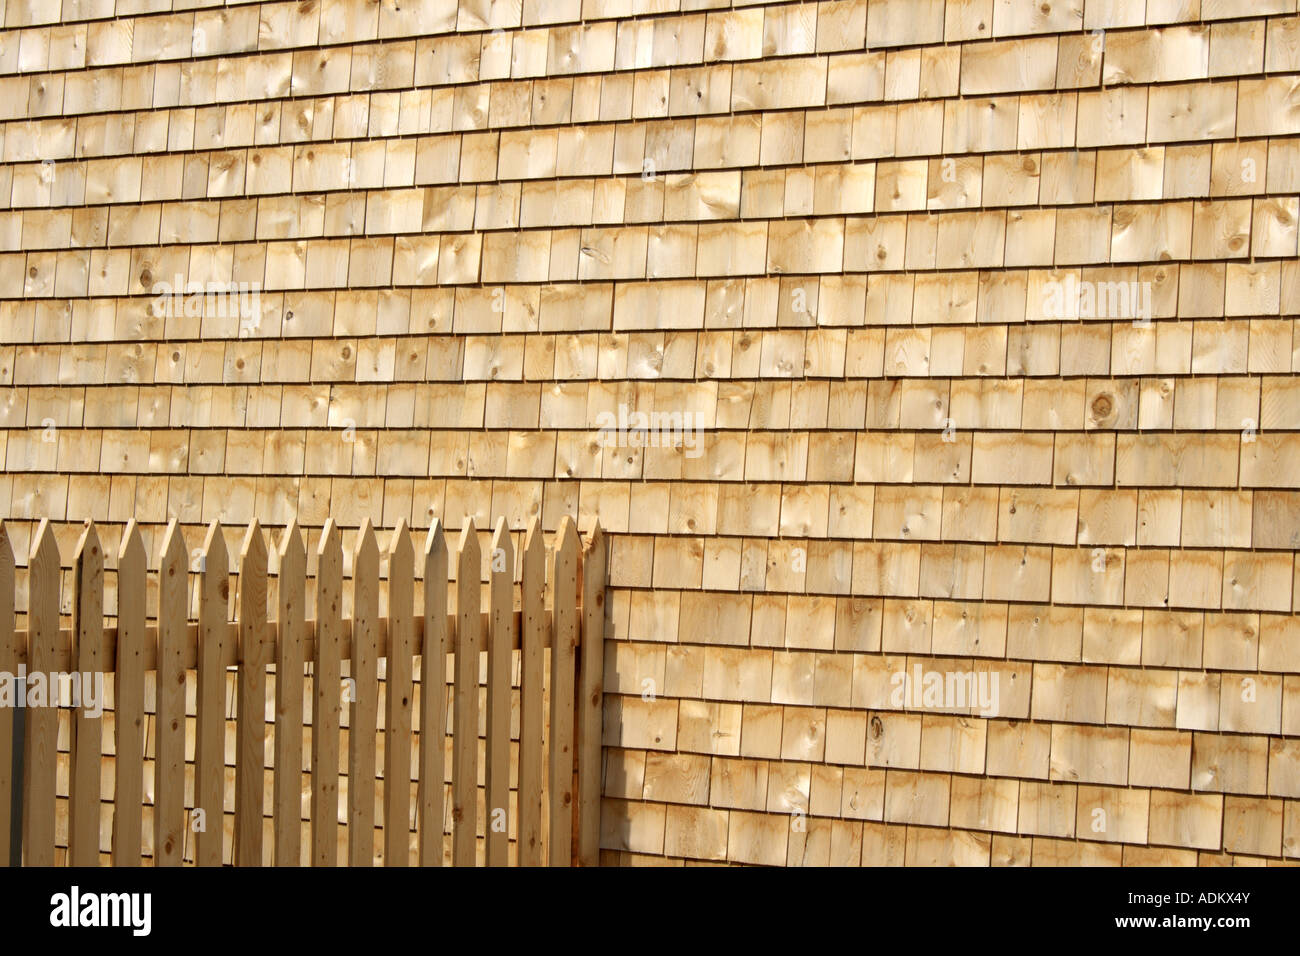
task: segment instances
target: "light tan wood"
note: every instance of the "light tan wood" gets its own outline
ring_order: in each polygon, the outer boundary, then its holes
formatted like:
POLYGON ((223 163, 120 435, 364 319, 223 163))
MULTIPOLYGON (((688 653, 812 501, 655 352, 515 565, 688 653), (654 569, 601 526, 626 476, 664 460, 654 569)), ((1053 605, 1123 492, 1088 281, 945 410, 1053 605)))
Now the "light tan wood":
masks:
POLYGON ((479 816, 478 785, 479 660, 482 637, 480 606, 480 550, 473 520, 469 518, 463 527, 457 549, 456 594, 456 628, 452 776, 453 795, 451 812, 453 865, 474 867, 477 858, 476 833, 479 816))
POLYGON ((266 541, 256 518, 247 528, 239 559, 239 610, 241 665, 238 672, 236 691, 237 740, 236 751, 234 862, 237 866, 263 866, 264 781, 266 762, 266 669, 269 662, 266 645, 258 638, 265 629, 268 597, 266 541))
POLYGON ((574 750, 574 699, 576 656, 575 652, 579 628, 577 611, 579 542, 576 527, 571 518, 564 516, 552 551, 551 574, 551 599, 554 628, 554 639, 551 656, 550 709, 548 752, 549 808, 548 847, 549 866, 569 866, 573 860, 574 750))
POLYGON ((389 550, 388 597, 387 617, 389 621, 385 681, 386 708, 385 716, 384 811, 384 861, 386 866, 404 866, 408 864, 410 843, 411 750, 413 695, 412 673, 414 652, 414 555, 410 532, 404 520, 394 530, 389 550))
POLYGON ((138 525, 132 518, 124 529, 117 557, 117 607, 118 637, 113 671, 115 747, 112 846, 113 865, 129 867, 141 865, 142 844, 145 719, 145 678, 144 655, 147 583, 146 554, 138 525))
MULTIPOLYGON (((70 865, 90 866, 98 863, 100 848, 100 815, 102 731, 102 715, 92 716, 84 698, 72 714, 69 746, 72 756, 69 796, 68 847, 70 865)), ((102 680, 108 668, 102 656, 104 557, 96 526, 91 521, 82 533, 73 556, 72 630, 74 637, 73 653, 77 672, 85 678, 102 680)))
POLYGON ((602 752, 605 661, 604 639, 606 607, 606 539, 599 523, 595 521, 583 547, 581 566, 581 657, 577 703, 577 737, 575 751, 577 766, 577 794, 574 825, 577 832, 577 861, 579 866, 594 866, 598 864, 603 772, 602 752))
MULTIPOLYGON (((12 540, 6 523, 0 520, 0 672, 11 675, 16 674, 18 657, 14 636, 14 601, 15 565, 12 540)), ((0 708, 0 861, 5 866, 11 866, 11 842, 14 808, 13 803, 14 707, 0 708)))
POLYGON ((311 809, 312 833, 312 864, 316 866, 338 866, 339 783, 340 753, 339 729, 341 710, 340 677, 343 556, 340 531, 332 519, 324 526, 317 549, 317 573, 315 585, 316 639, 313 651, 312 759, 311 766, 312 786, 311 809))
POLYGON ((543 728, 544 633, 546 629, 545 586, 545 548, 540 521, 535 516, 530 523, 524 541, 521 565, 522 633, 521 637, 520 668, 518 803, 518 859, 521 866, 543 866, 542 818, 543 794, 542 776, 544 751, 543 728))
MULTIPOLYGON (((23 844, 24 864, 32 866, 52 866, 55 859, 55 811, 57 710, 51 707, 32 707, 26 713, 23 772, 23 844)), ((58 627, 60 599, 59 555, 51 523, 43 519, 35 534, 28 564, 29 584, 29 627, 28 650, 29 674, 48 674, 56 670, 51 665, 61 633, 58 627)))
POLYGON ((295 521, 285 529, 280 546, 276 594, 278 653, 275 658, 275 701, 274 788, 272 801, 275 838, 273 860, 276 866, 297 866, 302 860, 301 828, 303 779, 303 746, 302 717, 304 710, 304 641, 306 605, 306 556, 299 527, 295 521))
POLYGON ((228 555, 224 535, 216 520, 208 529, 198 561, 198 617, 199 623, 194 774, 194 811, 203 810, 202 818, 191 813, 195 865, 219 866, 228 861, 223 854, 225 795, 225 721, 227 713, 227 687, 223 645, 227 638, 229 591, 228 555))
POLYGON ((353 633, 350 678, 353 697, 350 702, 348 726, 348 864, 352 866, 373 866, 375 861, 375 784, 377 769, 375 742, 378 711, 378 684, 379 554, 373 526, 367 520, 359 531, 353 557, 353 633))
POLYGON ((508 862, 510 826, 510 780, 511 746, 510 734, 512 649, 517 639, 510 631, 514 623, 513 606, 514 551, 504 518, 499 518, 492 537, 489 565, 489 625, 487 633, 487 670, 485 777, 487 866, 505 866, 508 862))
POLYGON ((426 536, 423 554, 423 645, 421 649, 421 699, 418 771, 419 777, 418 802, 419 860, 420 866, 442 866, 444 857, 445 778, 447 707, 446 672, 450 630, 447 617, 448 553, 441 521, 435 518, 426 536))
POLYGON ((159 566, 157 664, 155 713, 154 808, 154 866, 180 866, 188 840, 185 806, 185 750, 186 692, 185 635, 188 612, 188 559, 179 525, 172 520, 163 539, 159 566))

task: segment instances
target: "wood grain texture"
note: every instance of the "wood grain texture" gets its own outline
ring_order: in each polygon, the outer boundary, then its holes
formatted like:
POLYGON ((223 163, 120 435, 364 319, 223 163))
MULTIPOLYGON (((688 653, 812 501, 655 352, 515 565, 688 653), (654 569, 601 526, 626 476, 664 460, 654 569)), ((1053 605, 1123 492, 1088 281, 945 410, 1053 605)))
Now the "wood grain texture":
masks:
MULTIPOLYGON (((0 708, 0 859, 6 867, 22 862, 11 856, 21 837, 21 805, 15 806, 14 793, 15 772, 14 707, 0 708)), ((5 523, 0 520, 0 672, 16 676, 18 668, 18 652, 15 635, 15 561, 12 541, 5 523)), ((16 681, 12 693, 17 693, 16 681)))
POLYGON ((385 845, 384 860, 386 866, 407 866, 409 861, 410 835, 410 795, 412 738, 414 631, 414 552, 409 529, 403 520, 393 532, 389 555, 385 693, 384 832, 385 845))
POLYGON ((315 599, 317 634, 314 650, 314 694, 312 712, 312 786, 311 809, 312 833, 312 864, 318 866, 338 866, 338 853, 341 691, 342 595, 342 538, 337 525, 332 521, 327 523, 321 535, 317 550, 317 575, 315 581, 315 599))
POLYGON ((367 521, 359 532, 353 556, 353 611, 351 639, 348 724, 348 864, 352 866, 372 866, 375 862, 375 796, 377 776, 376 737, 378 713, 378 681, 379 551, 373 526, 367 521))
POLYGON ((238 610, 241 663, 236 680, 237 737, 235 763, 235 834, 234 863, 238 866, 260 866, 264 864, 263 844, 264 788, 267 725, 265 721, 267 666, 273 659, 264 640, 268 594, 266 541, 261 528, 256 520, 248 526, 240 552, 238 610))
POLYGON ((186 845, 188 822, 185 806, 184 774, 186 759, 186 696, 185 633, 189 602, 188 573, 189 560, 178 523, 171 522, 164 537, 159 563, 157 667, 155 714, 154 795, 154 866, 180 866, 186 845))
POLYGON ((285 529, 279 550, 279 568, 276 591, 276 620, 279 626, 275 660, 275 711, 273 816, 275 837, 273 859, 276 866, 296 866, 302 862, 303 735, 306 599, 306 555, 300 530, 296 522, 285 529))
POLYGON ((462 530, 457 549, 456 596, 455 675, 453 698, 452 841, 453 865, 474 866, 477 862, 477 826, 479 818, 478 780, 479 722, 479 684, 482 631, 480 613, 480 549, 472 518, 462 530))
POLYGON ((488 866, 504 866, 508 864, 511 811, 510 791, 511 737, 510 733, 512 650, 515 643, 513 605, 514 552, 504 518, 500 518, 492 535, 489 569, 490 579, 486 674, 487 682, 484 793, 487 818, 486 861, 488 866))
POLYGON ((545 603, 545 573, 546 551, 540 522, 534 517, 525 536, 521 564, 522 635, 521 639, 520 670, 518 801, 518 857, 520 866, 543 866, 543 780, 544 758, 543 688, 547 617, 545 603))
MULTIPOLYGON (((417 783, 418 861, 436 863, 455 824, 456 746, 456 695, 428 679, 427 641, 455 656, 462 631, 477 631, 492 665, 491 537, 503 519, 527 576, 529 533, 557 536, 564 515, 600 524, 607 548, 598 864, 1217 865, 1300 861, 1298 746, 1300 483, 1300 112, 1296 2, 857 0, 687 8, 655 2, 284 5, 266 0, 215 11, 117 6, 113 23, 77 4, 20 4, 9 11, 13 57, 0 57, 5 300, 0 305, 0 510, 15 553, 17 663, 41 633, 51 667, 74 666, 70 586, 52 624, 26 599, 39 521, 48 516, 64 580, 86 519, 107 543, 133 518, 151 561, 172 532, 191 556, 216 519, 232 554, 253 519, 277 537, 296 521, 312 577, 328 521, 350 551, 362 525, 476 538, 479 617, 458 627, 458 601, 414 587, 412 684, 420 763, 441 784, 417 783), (996 707, 946 693, 997 676, 996 707)), ((524 741, 555 739, 545 647, 554 640, 525 590, 509 624, 519 632, 518 769, 508 858, 549 861, 552 784, 524 741)), ((331 722, 352 644, 352 596, 336 587, 337 620, 303 628, 312 695, 312 860, 338 862, 338 789, 355 798, 331 722)), ((152 576, 145 599, 142 806, 171 820, 184 802, 153 776, 154 753, 173 762, 194 708, 182 685, 149 690, 160 633, 171 627, 170 675, 199 663, 199 625, 155 624, 152 576)), ((493 860, 494 700, 475 678, 485 794, 474 793, 475 859, 493 860)), ((579 641, 575 693, 576 809, 591 799, 584 712, 596 670, 579 641)), ((179 859, 187 833, 171 823, 142 839, 143 858, 179 859)), ((108 553, 103 608, 111 632, 132 602, 108 553)), ((264 824, 293 812, 268 775, 264 824)), ((57 777, 56 854, 66 851, 67 795, 57 777)), ((222 666, 239 663, 239 624, 226 622, 222 666)), ((371 789, 386 821, 389 754, 371 789)), ((583 570, 576 619, 580 639, 592 614, 583 570)), ((591 834, 576 826, 577 860, 592 863, 591 834)), ((281 629, 267 625, 278 694, 281 629)))
MULTIPOLYGON (((30 706, 26 715, 24 751, 23 842, 24 864, 31 866, 53 866, 55 858, 55 801, 58 710, 49 705, 49 683, 34 681, 34 687, 43 689, 46 706, 30 706)), ((38 528, 29 560, 29 626, 28 649, 29 671, 32 675, 50 675, 55 669, 49 664, 62 635, 59 629, 60 585, 59 556, 52 526, 44 519, 38 528)), ((28 687, 28 704, 35 704, 36 698, 33 689, 28 687)))
POLYGON ((100 852, 100 816, 102 733, 102 714, 94 714, 86 693, 94 695, 93 684, 88 689, 85 680, 102 680, 107 667, 102 655, 104 556, 97 529, 92 521, 86 527, 77 543, 73 559, 72 629, 74 644, 72 649, 81 686, 75 700, 63 702, 63 706, 72 706, 70 748, 73 753, 69 794, 69 863, 74 866, 91 866, 98 864, 100 852))
MULTIPOLYGON (((214 520, 208 528, 203 547, 193 561, 198 574, 198 616, 199 626, 195 731, 195 777, 191 827, 193 834, 193 861, 199 866, 219 866, 232 860, 224 853, 225 775, 225 730, 227 714, 227 684, 224 657, 230 596, 229 568, 227 547, 219 523, 214 520)), ((237 786, 234 804, 240 802, 237 786)))
POLYGON ((140 866, 142 858, 142 816, 145 728, 145 674, 144 659, 147 583, 147 556, 137 523, 130 521, 124 531, 117 556, 117 616, 118 636, 113 677, 115 738, 112 851, 114 866, 140 866))
POLYGON ((445 746, 448 713, 446 675, 450 631, 447 615, 448 550, 441 522, 435 519, 426 536, 422 557, 424 586, 423 637, 421 653, 421 696, 418 771, 419 835, 418 858, 420 866, 442 866, 444 858, 446 753, 445 746))
POLYGON ((568 866, 572 858, 575 751, 575 706, 574 699, 576 656, 579 628, 577 605, 579 542, 576 527, 572 519, 566 515, 562 520, 551 562, 551 581, 553 624, 553 642, 551 652, 550 713, 548 752, 549 807, 548 852, 550 866, 568 866))

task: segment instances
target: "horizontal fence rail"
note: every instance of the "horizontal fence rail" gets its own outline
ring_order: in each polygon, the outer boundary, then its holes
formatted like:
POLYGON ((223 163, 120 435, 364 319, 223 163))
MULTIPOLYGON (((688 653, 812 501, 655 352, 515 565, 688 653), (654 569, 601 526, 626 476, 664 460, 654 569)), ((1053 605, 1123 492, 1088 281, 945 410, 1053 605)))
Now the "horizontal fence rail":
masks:
POLYGON ((597 522, 582 542, 573 518, 563 517, 548 552, 537 518, 525 532, 518 558, 504 520, 498 520, 485 563, 474 521, 467 519, 453 552, 436 520, 419 553, 404 521, 392 532, 384 555, 369 520, 358 531, 352 560, 350 616, 345 616, 343 533, 331 518, 320 535, 311 579, 302 532, 294 522, 280 536, 277 575, 269 574, 266 534, 254 520, 237 557, 235 600, 225 537, 216 521, 208 528, 191 591, 190 556, 174 519, 163 536, 152 609, 143 536, 133 520, 126 526, 116 558, 116 621, 105 626, 105 555, 94 523, 85 524, 72 559, 70 621, 60 616, 63 571, 52 525, 43 520, 33 539, 27 570, 26 627, 16 626, 18 572, 8 530, 0 523, 0 860, 27 865, 223 865, 408 865, 597 865, 599 849, 606 540, 597 522), (86 706, 97 674, 112 709, 86 706))

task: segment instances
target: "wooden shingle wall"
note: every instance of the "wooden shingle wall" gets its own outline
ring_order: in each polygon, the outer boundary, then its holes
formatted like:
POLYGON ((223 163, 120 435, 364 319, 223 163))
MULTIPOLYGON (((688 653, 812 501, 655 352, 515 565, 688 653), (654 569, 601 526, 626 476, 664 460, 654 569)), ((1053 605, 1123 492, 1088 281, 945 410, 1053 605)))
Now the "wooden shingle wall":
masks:
POLYGON ((311 555, 327 516, 345 527, 509 522, 596 514, 611 538, 602 854, 605 863, 1254 864, 1300 858, 1300 270, 1300 24, 1295 0, 875 0, 727 5, 700 0, 296 0, 223 6, 167 0, 6 0, 0 47, 0 508, 22 555, 38 516, 54 518, 67 555, 86 516, 111 527, 137 517, 154 567, 164 523, 175 515, 197 549, 207 522, 303 525, 311 555), (621 409, 692 417, 699 442, 603 444, 596 429, 621 409), (996 710, 896 696, 919 672, 998 687, 996 710), (176 280, 252 291, 247 311, 158 295, 176 280))

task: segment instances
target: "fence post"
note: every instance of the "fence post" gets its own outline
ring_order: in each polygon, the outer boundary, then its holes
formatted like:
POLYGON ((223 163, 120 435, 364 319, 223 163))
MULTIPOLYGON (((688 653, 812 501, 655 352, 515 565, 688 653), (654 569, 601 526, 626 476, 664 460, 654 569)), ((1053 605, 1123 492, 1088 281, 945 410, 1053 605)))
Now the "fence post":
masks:
POLYGON ((524 540, 521 576, 521 604, 522 612, 519 762, 518 783, 518 862, 520 866, 542 866, 542 824, 543 710, 544 643, 546 628, 545 595, 545 547, 539 518, 533 517, 524 540))
POLYGON ((312 725, 312 788, 311 809, 312 861, 315 866, 335 866, 338 862, 339 761, 341 704, 342 566, 341 532, 331 517, 326 522, 317 547, 316 620, 314 659, 312 725))
POLYGON ((146 610, 146 555, 138 525, 132 518, 124 530, 118 554, 117 593, 117 637, 114 670, 116 746, 112 843, 113 866, 140 866, 142 850, 144 710, 144 653, 146 610))
POLYGON ((493 535, 489 579, 489 626, 487 648, 487 711, 485 759, 486 860, 487 866, 507 866, 509 850, 510 727, 512 651, 514 643, 513 588, 514 552, 504 517, 499 519, 493 535))
POLYGON ((42 690, 40 705, 29 708, 25 716, 23 835, 25 863, 31 866, 53 866, 55 861, 55 797, 57 754, 57 710, 51 706, 50 694, 58 689, 49 686, 48 677, 56 669, 60 654, 60 559, 52 528, 47 518, 41 520, 29 559, 28 646, 28 702, 37 703, 38 693, 42 690))
POLYGON ((459 543, 456 586, 457 596, 457 619, 454 651, 455 663, 453 746, 453 866, 476 866, 478 713, 479 654, 481 645, 480 588, 480 550, 473 518, 468 518, 463 528, 459 543))
POLYGON ((268 659, 265 640, 267 620, 267 550, 260 524, 254 519, 248 526, 241 549, 239 571, 238 639, 240 664, 237 669, 237 711, 234 860, 236 866, 261 866, 263 862, 263 832, 266 749, 266 670, 268 659))
POLYGON ((203 828, 195 834, 195 864, 201 866, 221 866, 224 861, 225 725, 227 700, 227 685, 224 646, 227 629, 229 592, 228 553, 219 523, 214 520, 209 527, 202 552, 199 581, 199 631, 198 640, 194 810, 202 810, 203 828))
POLYGON ((273 860, 276 866, 298 866, 301 861, 303 724, 306 554, 296 518, 285 530, 279 553, 279 572, 277 586, 277 618, 279 638, 276 654, 276 692, 273 799, 274 846, 273 860))
POLYGON ((350 676, 355 686, 349 714, 348 806, 348 832, 349 866, 374 866, 374 848, 376 759, 375 748, 378 707, 378 548, 371 520, 366 518, 358 536, 353 559, 353 611, 350 676))
POLYGON ((424 623, 421 669, 421 704, 418 776, 419 780, 419 862, 421 866, 442 866, 444 853, 446 689, 448 554, 441 520, 435 519, 428 532, 424 548, 424 573, 423 577, 424 623))
POLYGON ((393 533, 389 551, 388 600, 388 640, 386 660, 385 760, 384 777, 384 861, 386 866, 408 866, 410 861, 410 790, 414 637, 414 555, 410 533, 405 520, 401 520, 393 533))
POLYGON ((571 866, 573 856, 574 725, 575 651, 578 638, 577 598, 578 590, 578 537, 574 521, 567 514, 561 521, 553 551, 551 583, 553 594, 552 654, 551 658, 549 783, 550 789, 549 842, 549 866, 571 866))
POLYGON ((179 866, 182 862, 186 838, 184 804, 186 696, 186 656, 188 609, 188 559, 179 525, 174 517, 169 523, 164 537, 160 565, 155 722, 154 866, 179 866))
POLYGON ((606 539, 597 520, 584 549, 582 568, 583 617, 581 646, 580 687, 577 718, 578 794, 578 862, 580 866, 596 866, 599 861, 600 820, 602 763, 603 657, 606 569, 606 539))
POLYGON ((7 525, 0 520, 0 672, 13 675, 10 690, 14 696, 13 707, 0 707, 0 860, 10 867, 21 866, 22 734, 25 689, 17 679, 18 651, 15 630, 15 562, 7 525))
MULTIPOLYGON (((87 716, 84 681, 99 678, 101 690, 103 685, 103 597, 104 581, 102 548, 92 521, 83 530, 74 552, 72 608, 72 677, 82 688, 76 696, 76 708, 70 716, 70 746, 71 768, 69 792, 69 863, 74 866, 97 866, 99 861, 101 757, 102 751, 102 716, 87 716)), ((61 701, 70 706, 74 701, 61 701)))

